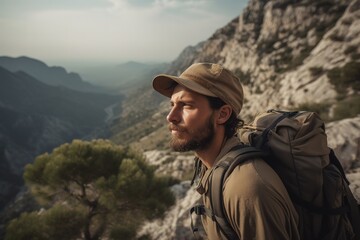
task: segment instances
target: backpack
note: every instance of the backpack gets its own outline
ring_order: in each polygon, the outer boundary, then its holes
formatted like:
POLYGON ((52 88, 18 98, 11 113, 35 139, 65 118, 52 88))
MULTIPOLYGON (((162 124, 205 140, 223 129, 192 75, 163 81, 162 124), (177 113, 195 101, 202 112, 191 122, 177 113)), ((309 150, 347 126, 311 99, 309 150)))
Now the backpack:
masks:
MULTIPOLYGON (((209 185, 210 189, 211 209, 207 209, 202 205, 197 205, 190 209, 190 214, 205 215, 214 220, 223 234, 228 239, 239 239, 228 222, 223 205, 222 191, 224 182, 236 166, 250 159, 262 158, 272 167, 279 176, 286 188, 299 216, 299 231, 301 239, 311 240, 352 239, 360 239, 360 208, 349 187, 349 182, 340 163, 333 150, 328 147, 324 123, 316 113, 304 111, 289 112, 270 110, 256 117, 252 123, 243 127, 239 132, 241 141, 245 144, 229 151, 215 166, 209 185)), ((190 221, 194 234, 198 230, 190 221)))

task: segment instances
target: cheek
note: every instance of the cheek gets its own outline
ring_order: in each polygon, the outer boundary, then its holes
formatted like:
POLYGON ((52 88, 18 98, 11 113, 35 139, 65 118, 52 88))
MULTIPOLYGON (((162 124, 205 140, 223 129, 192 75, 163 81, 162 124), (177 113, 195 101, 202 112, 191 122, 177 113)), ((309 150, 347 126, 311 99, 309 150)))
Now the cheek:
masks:
POLYGON ((198 126, 198 125, 202 126, 209 117, 209 113, 203 111, 197 110, 193 111, 184 111, 183 114, 183 119, 185 124, 190 126, 198 126))
POLYGON ((191 121, 192 117, 193 119, 193 114, 190 114, 192 113, 188 111, 184 111, 182 116, 185 123, 186 122, 191 121))
POLYGON ((186 111, 186 109, 183 113, 183 118, 185 122, 189 122, 196 121, 197 118, 198 120, 200 116, 199 111, 194 110, 190 110, 186 111))

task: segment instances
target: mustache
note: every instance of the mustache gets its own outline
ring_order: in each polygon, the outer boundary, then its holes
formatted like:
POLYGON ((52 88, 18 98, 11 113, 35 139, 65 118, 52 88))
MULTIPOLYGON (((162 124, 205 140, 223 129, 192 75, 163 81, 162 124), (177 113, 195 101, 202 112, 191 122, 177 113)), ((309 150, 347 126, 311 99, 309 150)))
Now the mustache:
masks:
POLYGON ((169 131, 173 131, 171 130, 182 132, 186 131, 186 128, 178 125, 173 124, 169 124, 168 127, 169 131))

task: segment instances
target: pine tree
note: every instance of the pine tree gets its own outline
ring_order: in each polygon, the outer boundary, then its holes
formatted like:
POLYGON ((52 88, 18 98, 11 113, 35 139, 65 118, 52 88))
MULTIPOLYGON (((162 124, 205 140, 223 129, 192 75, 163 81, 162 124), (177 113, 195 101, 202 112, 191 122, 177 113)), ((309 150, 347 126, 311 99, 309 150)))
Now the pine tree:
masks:
POLYGON ((170 177, 156 176, 154 167, 147 165, 142 155, 136 153, 130 149, 118 146, 106 140, 94 140, 90 142, 75 140, 71 143, 62 145, 50 153, 46 153, 37 157, 34 163, 26 166, 24 174, 25 181, 32 193, 45 210, 41 213, 25 213, 18 219, 12 220, 7 229, 6 240, 17 239, 32 239, 27 235, 35 232, 34 239, 75 239, 82 238, 88 240, 98 239, 105 236, 114 239, 135 239, 137 229, 144 220, 161 217, 166 209, 174 202, 174 197, 168 187, 176 182, 170 177), (29 233, 21 233, 27 238, 21 237, 16 230, 18 224, 25 225, 29 233), (41 223, 41 229, 34 222, 41 223))

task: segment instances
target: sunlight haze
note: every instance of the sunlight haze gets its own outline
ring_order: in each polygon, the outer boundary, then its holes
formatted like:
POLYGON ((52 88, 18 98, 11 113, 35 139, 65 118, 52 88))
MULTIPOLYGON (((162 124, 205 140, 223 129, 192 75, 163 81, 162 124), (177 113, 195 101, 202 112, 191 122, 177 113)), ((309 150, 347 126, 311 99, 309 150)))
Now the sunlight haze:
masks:
POLYGON ((243 8, 247 4, 247 0, 107 0, 64 0, 60 1, 32 0, 23 1, 17 0, 0 0, 0 55, 13 57, 27 56, 39 59, 53 65, 69 65, 99 63, 119 63, 129 61, 158 62, 174 60, 185 47, 196 44, 207 39, 217 30, 241 14, 243 8))

